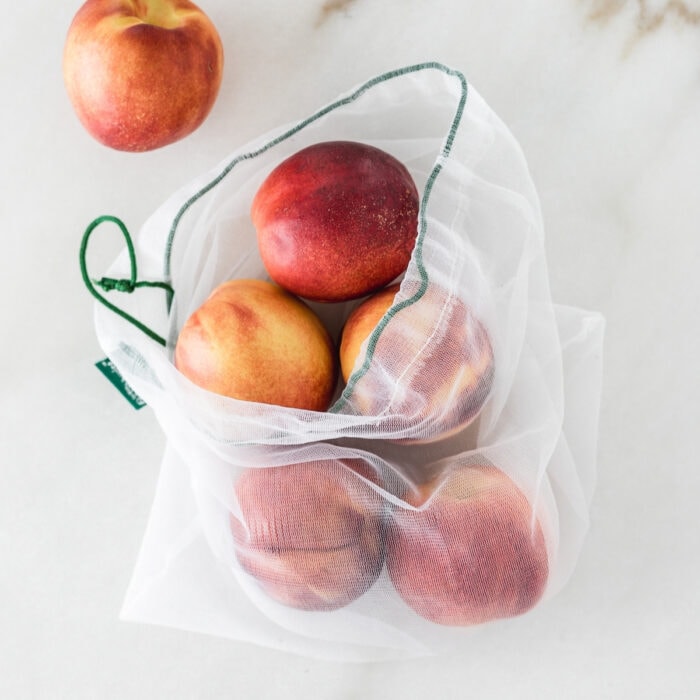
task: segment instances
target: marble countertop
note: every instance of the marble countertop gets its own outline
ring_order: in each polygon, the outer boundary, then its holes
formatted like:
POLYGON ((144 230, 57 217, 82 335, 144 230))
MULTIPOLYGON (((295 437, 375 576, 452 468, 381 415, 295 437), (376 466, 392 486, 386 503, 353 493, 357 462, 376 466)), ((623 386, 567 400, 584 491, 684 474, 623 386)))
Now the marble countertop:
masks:
MULTIPOLYGON (((3 98, 0 281, 3 339, 0 357, 0 696, 10 698, 368 698, 694 698, 700 696, 700 605, 696 587, 700 572, 698 393, 700 223, 700 2, 696 0, 570 0, 563 2, 373 0, 262 0, 256 3, 201 2, 221 33, 227 57, 219 100, 204 125, 189 138, 150 154, 125 154, 105 149, 87 135, 73 113, 62 82, 61 57, 66 30, 79 4, 26 1, 7 8, 0 33, 0 85, 3 98), (375 74, 423 61, 438 61, 460 70, 513 132, 526 156, 542 204, 553 301, 601 312, 607 321, 596 488, 589 532, 577 568, 563 591, 527 616, 483 635, 480 643, 427 659, 361 665, 322 661, 183 630, 124 622, 118 618, 151 507, 165 440, 151 411, 134 411, 94 368, 103 355, 95 337, 92 302, 79 276, 78 249, 85 226, 99 214, 116 214, 135 230, 172 192, 237 148, 281 124, 294 122, 375 74)), ((108 262, 119 247, 100 250, 108 262)))

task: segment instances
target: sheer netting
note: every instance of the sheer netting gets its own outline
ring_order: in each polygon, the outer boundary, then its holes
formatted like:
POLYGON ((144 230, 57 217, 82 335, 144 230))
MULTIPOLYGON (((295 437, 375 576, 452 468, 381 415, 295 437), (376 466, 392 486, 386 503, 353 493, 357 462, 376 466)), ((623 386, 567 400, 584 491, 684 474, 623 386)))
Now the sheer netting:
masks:
MULTIPOLYGON (((96 331, 104 351, 155 414, 168 440, 148 529, 123 609, 124 618, 186 628, 315 656, 356 660, 437 653, 492 621, 522 615, 560 590, 574 569, 586 530, 594 480, 603 326, 600 315, 554 304, 550 294, 539 203, 523 154, 507 128, 460 73, 439 64, 422 64, 382 75, 354 89, 301 122, 281 128, 236 151, 215 168, 174 194, 143 226, 133 241, 141 279, 162 280, 175 290, 139 289, 128 295, 110 291, 109 300, 163 337, 164 346, 106 307, 96 305, 96 331), (306 145, 341 138, 380 147, 407 166, 420 192, 418 235, 412 257, 392 303, 366 341, 347 382, 339 381, 331 409, 319 413, 237 400, 206 392, 186 379, 172 364, 173 348, 182 324, 218 284, 233 278, 265 278, 249 206, 258 187, 274 166, 306 145)), ((336 341, 349 314, 362 300, 311 305, 336 341)), ((126 250, 107 273, 113 278, 130 275, 126 250)))

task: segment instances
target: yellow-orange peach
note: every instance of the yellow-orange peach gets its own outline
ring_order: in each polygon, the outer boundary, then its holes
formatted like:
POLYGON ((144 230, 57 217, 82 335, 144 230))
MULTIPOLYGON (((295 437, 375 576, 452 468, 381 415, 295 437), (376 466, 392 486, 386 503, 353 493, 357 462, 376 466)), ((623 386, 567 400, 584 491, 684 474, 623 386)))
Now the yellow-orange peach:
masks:
POLYGON ((337 363, 333 343, 321 321, 307 305, 278 286, 262 280, 237 279, 221 284, 188 319, 179 333, 174 355, 175 366, 194 383, 210 391, 237 399, 324 412, 328 408, 334 391, 337 374, 337 363))
POLYGON ((79 119, 90 134, 106 146, 123 151, 147 151, 172 143, 198 128, 212 109, 219 91, 223 72, 223 52, 221 40, 215 26, 199 7, 188 0, 87 0, 74 17, 66 37, 63 60, 63 73, 68 95, 79 119))
POLYGON ((380 496, 357 475, 362 473, 371 480, 376 479, 365 463, 358 460, 340 461, 327 460, 276 467, 246 469, 235 483, 235 492, 240 509, 240 516, 230 518, 236 554, 240 564, 270 597, 286 605, 305 610, 333 610, 347 605, 368 590, 377 578, 383 565, 384 549, 382 504, 380 496))
POLYGON ((490 392, 494 375, 494 356, 488 332, 470 308, 459 298, 448 294, 439 287, 430 284, 424 293, 416 293, 417 300, 400 308, 377 337, 369 368, 362 353, 363 345, 393 302, 400 285, 392 285, 371 296, 352 311, 345 323, 340 340, 340 360, 342 376, 347 383, 354 369, 359 369, 359 374, 353 387, 351 400, 356 410, 367 415, 391 415, 395 425, 409 431, 401 441, 432 441, 450 436, 467 426, 477 417, 490 392), (356 366, 359 357, 366 362, 362 367, 356 366))
POLYGON ((400 285, 393 284, 375 293, 354 309, 348 317, 343 327, 339 349, 340 370, 344 381, 347 382, 361 351, 362 346, 392 304, 400 285))

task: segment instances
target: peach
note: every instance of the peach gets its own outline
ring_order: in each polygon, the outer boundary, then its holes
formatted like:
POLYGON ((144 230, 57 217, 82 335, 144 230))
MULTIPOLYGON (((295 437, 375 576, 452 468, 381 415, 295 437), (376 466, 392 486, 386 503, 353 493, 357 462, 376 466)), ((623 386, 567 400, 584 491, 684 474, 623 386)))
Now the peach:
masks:
MULTIPOLYGON (((404 440, 428 442, 454 435, 472 422, 480 412, 490 392, 494 374, 494 356, 488 332, 469 307, 460 298, 451 296, 435 285, 429 285, 416 301, 398 309, 394 317, 379 334, 371 361, 375 364, 353 386, 351 401, 361 414, 374 415, 386 413, 415 433, 404 440), (380 355, 385 366, 378 369, 380 355)), ((345 321, 340 340, 340 363, 343 379, 348 381, 360 358, 364 359, 365 343, 393 302, 399 287, 397 283, 377 292, 354 309, 345 321)))
POLYGON ((542 596, 548 580, 549 564, 543 531, 524 495, 504 472, 488 464, 456 467, 439 486, 424 486, 408 493, 404 499, 411 508, 395 507, 387 532, 387 567, 392 582, 403 600, 422 617, 442 625, 467 626, 521 614, 532 608, 542 596))
POLYGON ((313 301, 336 302, 361 297, 386 285, 402 273, 409 263, 417 233, 419 204, 416 186, 407 168, 390 154, 369 145, 347 141, 333 141, 314 144, 290 156, 270 172, 255 194, 251 209, 251 217, 257 232, 260 255, 271 278, 293 293, 313 301))
POLYGON ((337 374, 337 363, 333 343, 321 321, 307 305, 278 286, 262 280, 235 279, 218 286, 198 309, 188 318, 179 334, 175 349, 174 360, 176 367, 194 383, 210 391, 236 399, 325 412, 334 394, 337 374))
POLYGON ((353 310, 346 320, 342 330, 339 351, 340 369, 343 380, 347 382, 361 351, 363 345, 392 304, 400 286, 398 283, 388 286, 372 295, 353 310))
POLYGON ((64 46, 63 73, 68 96, 81 123, 92 136, 106 146, 123 151, 146 151, 161 147, 183 138, 200 126, 214 105, 221 84, 223 69, 223 48, 217 29, 200 8, 188 0, 87 0, 76 14, 69 28, 64 46))
POLYGON ((384 549, 381 497, 357 475, 361 473, 372 481, 376 478, 365 463, 358 460, 339 461, 327 460, 276 467, 265 467, 244 470, 234 486, 242 518, 230 516, 237 558, 243 569, 253 576, 270 597, 288 606, 305 610, 333 610, 347 605, 368 590, 377 578, 383 565, 384 549))

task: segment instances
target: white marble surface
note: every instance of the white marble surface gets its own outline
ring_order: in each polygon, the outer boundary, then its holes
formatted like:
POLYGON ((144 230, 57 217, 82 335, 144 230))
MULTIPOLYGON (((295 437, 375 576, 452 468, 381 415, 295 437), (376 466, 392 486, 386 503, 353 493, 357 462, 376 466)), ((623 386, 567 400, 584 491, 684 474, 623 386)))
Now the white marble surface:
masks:
POLYGON ((60 78, 64 35, 78 4, 29 1, 6 8, 0 33, 0 87, 3 98, 0 206, 0 284, 3 337, 0 360, 0 698, 423 698, 694 698, 700 696, 700 605, 697 591, 700 572, 698 402, 700 217, 700 1, 691 0, 581 0, 516 2, 512 0, 393 0, 201 2, 221 32, 226 52, 226 73, 218 102, 206 123, 190 138, 151 154, 131 155, 108 151, 89 138, 73 115, 60 78), (184 631, 119 622, 118 615, 148 517, 165 440, 150 412, 132 410, 93 367, 102 356, 92 327, 92 302, 80 280, 77 253, 82 230, 97 214, 115 213, 135 229, 174 190, 230 152, 278 124, 298 119, 376 73, 429 59, 460 69, 509 126, 525 150, 542 202, 554 301, 601 311, 607 319, 597 487, 591 529, 576 572, 563 592, 527 617, 485 636, 479 649, 417 661, 359 665, 321 662, 184 631))

